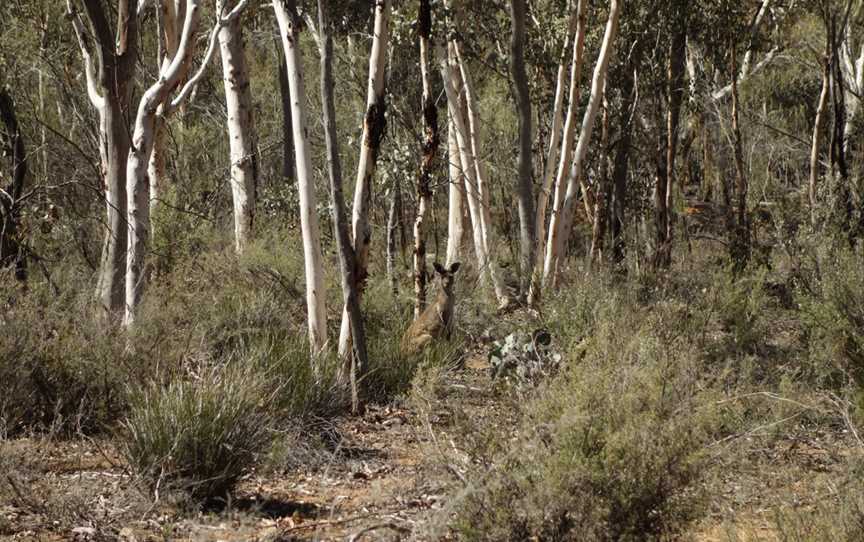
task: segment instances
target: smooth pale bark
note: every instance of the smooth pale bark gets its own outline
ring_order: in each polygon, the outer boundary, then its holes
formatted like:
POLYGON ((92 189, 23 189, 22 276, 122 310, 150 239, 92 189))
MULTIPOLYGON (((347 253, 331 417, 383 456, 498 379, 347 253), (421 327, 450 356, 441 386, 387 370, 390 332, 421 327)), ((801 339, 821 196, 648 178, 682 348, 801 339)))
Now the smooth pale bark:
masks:
MULTIPOLYGON (((225 93, 230 154, 230 180, 233 199, 235 251, 239 254, 243 252, 251 239, 256 196, 257 172, 254 154, 256 138, 249 76, 243 39, 241 18, 238 17, 222 26, 218 35, 223 71, 223 80, 225 93)), ((217 11, 221 14, 225 9, 225 0, 218 0, 217 11)))
POLYGON ((413 257, 415 298, 414 303, 414 319, 419 318, 426 306, 427 275, 426 264, 426 243, 425 220, 432 201, 431 178, 433 165, 439 144, 437 107, 432 96, 429 72, 429 60, 432 24, 430 0, 419 0, 418 27, 422 89, 422 110, 424 131, 425 135, 422 150, 420 169, 416 187, 418 206, 414 226, 414 246, 413 257))
POLYGON ((517 160, 518 182, 518 208, 520 223, 520 265, 521 269, 520 296, 527 295, 531 281, 535 246, 535 213, 532 180, 532 156, 531 152, 532 136, 531 106, 524 54, 526 7, 525 0, 511 0, 511 17, 510 70, 514 85, 518 117, 519 149, 517 160))
POLYGON ((336 117, 333 93, 332 54, 332 29, 328 17, 328 0, 318 0, 319 28, 319 42, 321 53, 321 91, 323 118, 327 151, 333 225, 339 259, 343 297, 343 302, 348 312, 352 338, 353 354, 350 366, 341 370, 343 379, 346 372, 350 375, 350 383, 352 399, 352 412, 356 414, 361 410, 359 386, 368 364, 365 334, 359 302, 359 296, 355 274, 356 259, 350 239, 348 222, 343 193, 341 163, 338 151, 338 140, 336 130, 336 117))
POLYGON ((451 42, 449 55, 442 46, 438 46, 442 78, 447 99, 450 117, 453 121, 465 185, 465 193, 471 217, 474 244, 481 280, 485 283, 484 277, 488 276, 491 280, 496 297, 503 305, 506 300, 501 282, 489 255, 486 231, 483 226, 485 222, 484 207, 477 178, 478 172, 471 143, 470 132, 466 121, 467 113, 462 107, 457 84, 461 76, 458 69, 458 65, 454 60, 453 45, 451 42))
MULTIPOLYGON (((109 18, 102 3, 96 0, 83 0, 83 6, 96 43, 92 48, 83 30, 83 22, 73 8, 71 0, 67 0, 67 10, 78 40, 84 62, 88 94, 92 104, 99 114, 100 146, 107 213, 106 228, 98 277, 96 294, 100 305, 100 315, 113 325, 122 321, 125 299, 126 252, 127 240, 126 211, 126 164, 130 147, 129 129, 125 119, 129 118, 131 94, 134 82, 138 49, 138 18, 126 16, 118 19, 118 29, 112 29, 108 23, 109 18)), ((118 0, 117 13, 137 13, 137 0, 118 0)))
POLYGON ((459 148, 453 118, 448 106, 448 174, 449 178, 448 191, 448 230, 446 254, 446 267, 462 259, 462 243, 464 235, 463 207, 464 181, 461 166, 461 159, 459 155, 459 148))
POLYGON ((588 105, 584 116, 578 142, 576 146, 568 180, 567 190, 559 213, 554 213, 550 225, 550 232, 553 236, 552 241, 548 247, 544 279, 549 280, 552 287, 556 286, 573 222, 575 200, 578 186, 582 173, 583 162, 589 147, 597 114, 605 88, 608 67, 618 30, 619 10, 619 0, 611 0, 608 20, 603 40, 592 80, 591 92, 588 105))
POLYGON ((147 169, 153 147, 157 118, 157 110, 169 97, 170 93, 188 73, 194 49, 194 36, 200 20, 201 0, 186 0, 186 15, 178 49, 167 68, 160 73, 160 78, 144 92, 140 100, 135 120, 132 143, 127 163, 127 206, 128 236, 125 293, 126 309, 124 323, 128 327, 135 323, 137 308, 142 298, 146 280, 145 259, 150 232, 150 202, 147 169))
POLYGON ((850 139, 854 126, 856 116, 860 108, 861 99, 861 95, 864 90, 864 45, 862 45, 859 55, 853 64, 849 50, 850 32, 848 26, 844 45, 841 49, 845 68, 844 72, 845 76, 845 90, 844 94, 846 113, 846 118, 843 131, 844 141, 844 152, 848 157, 850 139))
MULTIPOLYGON (((357 261, 356 278, 361 296, 368 274, 368 262, 371 239, 371 228, 368 215, 371 204, 372 185, 385 124, 385 111, 384 88, 386 68, 386 56, 389 40, 389 22, 391 6, 391 0, 376 0, 375 5, 374 32, 369 61, 369 69, 366 107, 361 138, 361 149, 355 186, 352 215, 352 230, 353 246, 357 261)), ((350 328, 347 311, 343 311, 338 350, 341 357, 346 357, 350 348, 350 328)))
POLYGON ((301 58, 299 47, 301 27, 295 0, 274 0, 273 5, 279 26, 286 64, 292 101, 292 122, 296 171, 300 203, 301 225, 304 250, 308 328, 310 346, 314 357, 322 351, 327 343, 325 292, 323 278, 323 259, 321 247, 317 211, 317 201, 312 174, 312 167, 306 117, 306 94, 303 80, 301 58))
MULTIPOLYGON (((156 8, 159 12, 157 18, 160 28, 160 44, 164 46, 164 56, 158 59, 160 75, 167 70, 179 47, 186 7, 185 0, 158 0, 156 8)), ((167 119, 161 115, 157 115, 153 133, 153 146, 147 169, 150 195, 150 221, 155 223, 158 215, 160 199, 164 188, 167 184, 166 175, 166 159, 165 140, 167 119)), ((155 228, 151 228, 151 233, 155 233, 155 228)), ((159 106, 164 108, 165 102, 159 106)))
POLYGON ((830 90, 830 59, 827 53, 823 60, 822 83, 822 87, 816 111, 811 143, 810 160, 809 185, 809 197, 811 220, 815 224, 818 201, 818 197, 817 193, 820 167, 819 160, 820 149, 822 145, 824 124, 827 116, 827 107, 830 90))
MULTIPOLYGON (((549 147, 542 182, 537 197, 535 224, 535 256, 532 271, 532 277, 528 297, 528 304, 533 305, 539 301, 542 262, 545 254, 546 222, 546 213, 550 194, 553 186, 564 124, 564 97, 567 81, 568 54, 575 36, 580 13, 579 8, 584 6, 586 2, 582 0, 571 12, 564 44, 562 48, 556 79, 556 88, 553 109, 549 147)), ((572 81, 570 100, 575 99, 574 91, 572 81)), ((568 100, 568 121, 571 104, 568 100)), ((570 134, 572 140, 572 122, 570 122, 570 134)), ((583 19, 583 40, 584 44, 584 17, 583 19)))
MULTIPOLYGON (((464 97, 463 117, 466 121, 461 132, 465 142, 465 146, 460 143, 460 153, 470 153, 469 161, 472 167, 473 175, 466 175, 465 180, 466 184, 471 184, 477 199, 475 207, 476 215, 472 212, 472 223, 481 231, 485 262, 480 265, 487 271, 497 299, 502 307, 508 305, 510 301, 505 291, 503 280, 498 270, 495 254, 498 248, 497 237, 492 226, 491 211, 491 188, 488 183, 484 164, 481 159, 483 146, 479 115, 479 109, 467 65, 462 57, 458 42, 452 41, 452 47, 454 64, 453 69, 457 69, 461 78, 464 97)), ((461 107, 462 101, 457 99, 455 103, 461 107)), ((471 200, 471 192, 469 191, 469 207, 471 200)), ((461 131, 457 125, 457 134, 461 131)))
POLYGON ((556 237, 555 229, 551 226, 556 223, 556 216, 560 215, 566 191, 565 179, 572 163, 580 92, 581 73, 584 60, 584 47, 586 31, 586 20, 587 0, 578 0, 576 10, 577 25, 576 34, 573 45, 568 102, 568 110, 564 126, 564 132, 562 138, 562 148, 554 184, 555 189, 549 230, 547 235, 545 220, 545 208, 542 216, 538 213, 538 219, 543 219, 543 225, 538 230, 538 246, 535 264, 535 278, 530 297, 533 301, 536 296, 539 300, 541 288, 541 269, 543 279, 550 273, 545 264, 548 260, 547 254, 551 249, 556 237))

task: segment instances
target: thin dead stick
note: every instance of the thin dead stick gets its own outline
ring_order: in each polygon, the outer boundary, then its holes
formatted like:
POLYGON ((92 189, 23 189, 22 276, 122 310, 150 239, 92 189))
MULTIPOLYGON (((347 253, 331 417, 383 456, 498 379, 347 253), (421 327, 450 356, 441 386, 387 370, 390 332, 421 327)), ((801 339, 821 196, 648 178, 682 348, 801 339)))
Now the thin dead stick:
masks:
POLYGON ((326 526, 333 526, 348 523, 362 519, 368 518, 373 516, 373 514, 362 514, 360 515, 351 516, 337 520, 324 520, 310 523, 306 523, 283 529, 281 532, 284 533, 316 528, 326 526))
POLYGON ((391 522, 387 522, 367 527, 356 533, 348 538, 348 542, 356 542, 363 535, 372 531, 377 530, 383 528, 387 528, 402 533, 409 533, 411 530, 405 527, 403 527, 391 522))

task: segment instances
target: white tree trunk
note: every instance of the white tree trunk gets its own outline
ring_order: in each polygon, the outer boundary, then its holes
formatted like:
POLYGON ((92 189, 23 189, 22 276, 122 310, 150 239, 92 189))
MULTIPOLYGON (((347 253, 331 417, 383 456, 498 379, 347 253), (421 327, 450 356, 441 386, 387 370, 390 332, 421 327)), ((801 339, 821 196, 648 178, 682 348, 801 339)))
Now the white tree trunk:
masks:
MULTIPOLYGON (((250 241, 255 204, 256 176, 254 154, 255 131, 253 117, 251 92, 240 18, 236 18, 222 27, 219 33, 219 39, 227 112, 227 118, 230 152, 230 171, 234 218, 235 251, 240 255, 250 241)), ((225 0, 218 0, 217 9, 221 14, 224 9, 225 0)))
MULTIPOLYGON (((545 257, 546 237, 546 213, 549 199, 553 186, 560 186, 565 171, 569 168, 572 152, 575 117, 579 99, 579 85, 581 77, 586 26, 585 15, 587 0, 577 0, 577 4, 572 12, 568 27, 568 32, 562 51, 558 72, 550 144, 543 181, 538 196, 536 215, 536 245, 534 268, 531 287, 529 294, 529 304, 535 304, 539 299, 541 284, 541 274, 545 257), (573 47, 570 75, 567 116, 565 122, 563 112, 563 103, 568 54, 572 41, 573 47), (561 161, 558 165, 558 146, 562 147, 560 157, 561 161), (556 178, 556 164, 559 172, 556 178)), ((556 198, 553 210, 557 212, 563 199, 563 190, 560 199, 556 198)))
POLYGON ((551 284, 555 287, 568 241, 573 220, 576 191, 582 174, 583 162, 588 150, 597 114, 603 97, 610 58, 618 30, 619 0, 611 0, 609 15, 601 48, 592 81, 591 93, 570 170, 567 189, 560 213, 554 214, 550 229, 553 239, 547 255, 546 268, 550 272, 544 272, 544 279, 551 280, 551 284))
MULTIPOLYGON (((93 26, 94 19, 106 19, 105 9, 98 2, 83 5, 94 32, 95 44, 102 52, 98 70, 94 58, 94 54, 84 30, 83 18, 74 10, 71 0, 67 0, 67 11, 77 38, 84 62, 88 96, 94 108, 98 111, 100 132, 99 147, 105 191, 107 218, 96 292, 101 310, 97 317, 106 317, 110 324, 121 323, 124 315, 127 234, 126 217, 126 162, 129 154, 128 109, 135 73, 138 48, 137 17, 129 17, 118 23, 121 39, 118 44, 115 35, 106 28, 93 26)), ((118 12, 135 8, 135 0, 118 5, 118 12)))
POLYGON ((137 308, 142 298, 146 278, 145 269, 145 257, 150 227, 150 202, 147 170, 153 146, 156 125, 157 111, 183 77, 188 73, 193 55, 195 34, 200 20, 201 0, 186 0, 186 14, 178 50, 158 79, 142 96, 137 111, 126 172, 128 225, 129 226, 126 277, 126 310, 124 324, 129 327, 135 322, 137 308))
POLYGON ((462 170, 455 125, 449 106, 448 109, 448 164, 449 182, 448 205, 448 234, 446 254, 446 264, 448 268, 453 263, 459 261, 462 255, 462 240, 464 235, 463 208, 463 197, 465 186, 462 170))
POLYGON ((293 132, 296 172, 300 201, 301 225, 304 250, 308 327, 310 344, 313 354, 318 354, 325 348, 327 341, 325 294, 323 279, 323 263, 317 212, 317 202, 312 173, 312 167, 307 127, 306 96, 302 73, 299 43, 301 27, 294 0, 274 0, 273 5, 280 31, 288 75, 291 97, 293 132))
POLYGON ((459 157, 465 185, 465 193, 471 217, 474 244, 481 280, 487 275, 491 278, 496 295, 499 299, 503 299, 503 291, 496 273, 491 269, 492 265, 487 248, 488 244, 484 229, 483 206, 481 195, 478 189, 477 172, 474 155, 471 146, 469 130, 465 119, 466 115, 461 106, 458 85, 460 77, 458 69, 449 59, 442 45, 438 45, 438 52, 445 91, 447 96, 449 113, 454 125, 459 157))
MULTIPOLYGON (((185 0, 159 0, 155 9, 159 10, 157 19, 160 23, 161 34, 158 38, 164 42, 164 56, 158 59, 160 74, 165 73, 178 50, 186 11, 185 0)), ((168 119, 158 114, 154 125, 153 140, 153 146, 148 165, 147 174, 149 180, 150 202, 150 218, 152 223, 157 221, 160 199, 166 185, 166 175, 165 126, 168 119)), ((160 106, 164 109, 168 95, 160 106)), ((151 227, 151 238, 155 233, 155 227, 151 227)))
POLYGON ((491 200, 490 187, 487 181, 485 166, 481 159, 482 144, 479 115, 479 107, 475 98, 469 72, 465 63, 462 58, 458 44, 452 41, 455 62, 461 76, 465 99, 465 117, 467 121, 466 147, 464 151, 470 153, 470 160, 473 164, 474 175, 465 177, 466 183, 473 182, 478 198, 476 210, 478 215, 472 214, 472 222, 480 227, 486 260, 482 265, 488 272, 497 299, 502 306, 508 304, 509 300, 504 288, 494 255, 497 249, 497 243, 491 217, 491 200))
MULTIPOLYGON (((376 0, 375 5, 374 34, 370 55, 366 108, 361 139, 361 152, 359 158, 352 213, 352 238, 357 261, 356 278, 361 286, 360 293, 367 276, 369 249, 371 241, 371 229, 368 217, 371 200, 371 186, 377 163, 377 157, 383 130, 384 112, 384 87, 386 68, 386 55, 389 39, 389 24, 391 0, 376 0)), ((347 311, 343 310, 340 332, 338 352, 343 359, 350 351, 350 328, 347 311)))
MULTIPOLYGON (((572 63, 570 74, 570 87, 568 99, 568 110, 562 138, 562 148, 556 176, 554 182, 555 194, 547 239, 543 239, 547 234, 545 226, 545 204, 542 217, 538 211, 538 220, 543 218, 542 227, 538 229, 539 244, 536 256, 536 272, 539 273, 542 267, 544 280, 549 274, 549 257, 555 238, 555 233, 566 191, 565 179, 572 162, 575 133, 580 94, 581 73, 584 62, 584 46, 586 31, 586 16, 587 0, 578 0, 577 9, 577 26, 576 35, 573 45, 572 63)), ((535 290, 539 293, 539 286, 535 286, 535 290)))

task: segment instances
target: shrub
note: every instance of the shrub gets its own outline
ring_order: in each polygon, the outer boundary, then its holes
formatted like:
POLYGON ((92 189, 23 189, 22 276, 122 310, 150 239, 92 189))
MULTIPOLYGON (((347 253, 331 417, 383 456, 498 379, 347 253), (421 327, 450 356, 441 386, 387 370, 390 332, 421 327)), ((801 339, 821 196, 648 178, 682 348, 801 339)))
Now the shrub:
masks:
POLYGON ((515 441, 503 442, 489 468, 468 480, 468 488, 447 512, 455 514, 454 530, 465 539, 506 540, 524 539, 563 540, 642 540, 674 535, 703 510, 698 484, 704 463, 702 454, 713 412, 699 407, 705 399, 697 384, 693 348, 660 325, 673 328, 679 323, 669 316, 654 317, 651 312, 620 302, 628 296, 611 296, 595 305, 596 323, 586 345, 573 345, 562 372, 526 408, 527 417, 519 429, 515 441))
POLYGON ((854 251, 847 250, 834 252, 833 262, 821 265, 821 278, 813 289, 801 301, 805 325, 809 334, 810 354, 812 362, 835 383, 843 375, 849 376, 858 388, 864 387, 864 271, 860 264, 862 255, 860 250, 854 251))
POLYGON ((67 435, 77 431, 93 432, 114 421, 124 411, 124 382, 147 373, 150 368, 147 361, 126 350, 122 335, 106 332, 95 320, 96 308, 91 296, 92 287, 77 280, 56 276, 62 287, 58 294, 47 284, 34 281, 26 295, 13 291, 14 281, 3 286, 0 278, 0 299, 11 300, 0 311, 0 327, 3 331, 0 341, 0 438, 29 430, 48 430, 59 435, 67 435))
POLYGON ((266 452, 271 441, 275 414, 274 401, 277 393, 261 375, 257 368, 249 364, 232 364, 206 368, 200 373, 162 386, 152 384, 130 395, 131 402, 129 415, 125 422, 125 454, 130 464, 155 491, 161 488, 185 490, 196 500, 207 500, 225 496, 242 476, 251 469, 259 455, 266 452))

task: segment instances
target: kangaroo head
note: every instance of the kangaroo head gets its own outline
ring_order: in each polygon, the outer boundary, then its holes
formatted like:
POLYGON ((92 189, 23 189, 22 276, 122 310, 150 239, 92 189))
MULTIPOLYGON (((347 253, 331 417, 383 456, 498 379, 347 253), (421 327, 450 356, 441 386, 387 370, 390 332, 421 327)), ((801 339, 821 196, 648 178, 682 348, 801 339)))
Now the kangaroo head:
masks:
POLYGON ((433 265, 436 272, 440 277, 441 287, 444 293, 449 296, 453 295, 453 290, 455 275, 461 265, 458 261, 452 264, 449 269, 436 262, 433 265))

